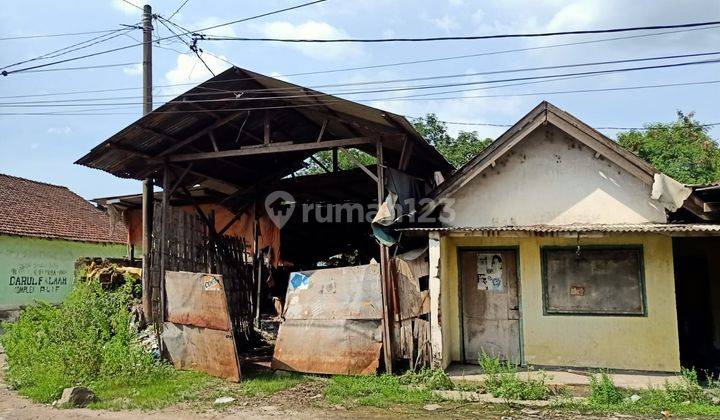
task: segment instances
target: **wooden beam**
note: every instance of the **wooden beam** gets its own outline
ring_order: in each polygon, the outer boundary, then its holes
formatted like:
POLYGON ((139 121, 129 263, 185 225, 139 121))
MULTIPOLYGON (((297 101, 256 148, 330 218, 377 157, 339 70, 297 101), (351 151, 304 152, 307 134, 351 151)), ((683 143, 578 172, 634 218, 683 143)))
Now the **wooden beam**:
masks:
POLYGON ((339 169, 338 154, 338 150, 337 148, 333 148, 332 151, 332 158, 333 172, 337 172, 339 169))
POLYGON ((379 182, 378 178, 379 177, 374 174, 365 166, 344 148, 339 146, 339 150, 343 152, 348 158, 369 176, 377 183, 379 182))
POLYGON ((213 150, 216 152, 220 151, 217 145, 216 138, 215 140, 214 132, 210 131, 208 134, 209 137, 211 141, 212 147, 213 145, 213 150))
POLYGON ((413 143, 405 136, 403 141, 403 145, 398 165, 398 169, 401 171, 405 171, 409 163, 413 148, 413 143))
POLYGON ((265 111, 264 116, 264 132, 263 143, 266 144, 270 144, 270 133, 271 135, 270 128, 270 119, 269 115, 270 115, 268 111, 265 111))
MULTIPOLYGON (((388 248, 383 244, 379 242, 381 296, 382 304, 383 352, 384 362, 386 373, 392 374, 394 354, 393 349, 393 335, 392 330, 394 322, 390 302, 390 298, 389 253, 388 248)), ((376 145, 377 173, 376 179, 377 187, 377 198, 378 212, 385 198, 384 177, 384 164, 382 143, 377 140, 376 145)))
POLYGON ((246 112, 247 111, 241 111, 239 112, 235 112, 220 119, 215 121, 214 123, 207 127, 203 129, 198 131, 194 134, 168 148, 159 154, 160 157, 168 155, 204 136, 221 126, 227 124, 238 116, 246 112))
POLYGON ((327 173, 328 173, 332 172, 319 160, 314 156, 310 156, 311 161, 312 160, 319 166, 327 173))
POLYGON ((279 153, 319 150, 331 149, 335 147, 360 145, 374 143, 373 139, 366 137, 353 138, 334 140, 317 143, 296 143, 290 142, 259 145, 242 147, 238 149, 215 152, 206 152, 182 154, 167 156, 168 161, 173 162, 178 162, 219 158, 279 153))
POLYGON ((716 212, 720 211, 720 202, 704 202, 703 205, 703 211, 706 212, 716 212))
POLYGON ((319 142, 321 141, 324 134, 327 126, 328 124, 328 119, 324 119, 323 123, 317 138, 317 142, 319 142))

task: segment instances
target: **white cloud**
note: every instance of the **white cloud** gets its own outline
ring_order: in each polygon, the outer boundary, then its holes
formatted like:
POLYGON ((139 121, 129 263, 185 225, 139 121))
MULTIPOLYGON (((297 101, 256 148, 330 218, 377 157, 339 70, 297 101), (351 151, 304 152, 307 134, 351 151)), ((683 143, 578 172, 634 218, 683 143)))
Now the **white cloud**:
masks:
MULTIPOLYGON (((297 25, 289 22, 283 21, 270 22, 259 27, 260 31, 267 37, 289 39, 293 38, 308 39, 321 39, 340 38, 349 37, 346 32, 327 23, 310 20, 297 25)), ((329 61, 357 57, 364 53, 359 45, 335 43, 329 44, 295 43, 284 45, 298 50, 303 54, 314 59, 325 60, 329 61)))
MULTIPOLYGON (((181 54, 177 56, 176 66, 165 74, 166 81, 170 84, 182 84, 182 86, 174 86, 164 89, 163 93, 174 95, 179 94, 193 87, 193 84, 205 81, 213 76, 203 63, 193 54, 181 54)), ((202 53, 201 57, 214 74, 218 74, 230 67, 230 65, 222 60, 227 58, 221 55, 217 57, 202 53)))
POLYGON ((50 127, 45 131, 49 134, 56 134, 65 135, 71 133, 72 131, 71 127, 67 126, 61 126, 57 127, 50 127))
POLYGON ((112 6, 117 9, 127 14, 136 15, 142 11, 137 8, 143 9, 144 4, 151 4, 150 0, 127 0, 127 2, 122 0, 112 0, 112 6))
POLYGON ((142 63, 138 63, 128 67, 123 67, 122 70, 125 75, 132 76, 136 76, 141 75, 143 71, 143 67, 142 63))
POLYGON ((432 18, 431 21, 436 26, 448 33, 455 29, 458 29, 460 25, 453 17, 445 14, 442 18, 432 18))

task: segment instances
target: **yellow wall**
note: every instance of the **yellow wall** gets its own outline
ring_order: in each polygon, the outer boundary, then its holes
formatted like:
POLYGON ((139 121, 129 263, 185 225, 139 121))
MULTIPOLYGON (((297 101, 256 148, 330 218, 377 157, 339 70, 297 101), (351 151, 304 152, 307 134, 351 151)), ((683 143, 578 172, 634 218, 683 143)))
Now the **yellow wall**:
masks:
POLYGON ((519 252, 522 323, 522 344, 525 364, 533 365, 587 367, 677 372, 680 368, 673 266, 672 239, 667 236, 652 234, 624 234, 604 237, 581 238, 580 245, 643 245, 647 314, 643 317, 613 316, 543 315, 540 246, 576 246, 576 238, 565 238, 532 236, 524 237, 488 237, 474 236, 441 238, 441 321, 443 336, 443 364, 461 360, 461 333, 459 313, 457 247, 468 246, 486 247, 499 246, 519 246, 519 252))

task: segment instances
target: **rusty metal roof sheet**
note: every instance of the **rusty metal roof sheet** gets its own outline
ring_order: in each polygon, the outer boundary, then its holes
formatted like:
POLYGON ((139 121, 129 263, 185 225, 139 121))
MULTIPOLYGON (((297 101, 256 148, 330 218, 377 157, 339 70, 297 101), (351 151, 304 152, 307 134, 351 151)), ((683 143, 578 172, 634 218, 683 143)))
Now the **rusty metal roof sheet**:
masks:
POLYGON ((650 223, 648 224, 580 224, 558 225, 537 225, 515 226, 490 226, 468 227, 414 227, 398 229, 402 231, 452 232, 526 232, 549 233, 561 233, 568 232, 573 233, 577 232, 581 233, 586 232, 591 233, 596 232, 619 233, 701 233, 703 232, 720 234, 720 224, 664 224, 650 223))
MULTIPOLYGON (((399 162, 405 139, 413 145, 413 153, 406 172, 425 178, 432 178, 433 171, 448 172, 453 169, 440 153, 424 140, 404 117, 246 70, 233 67, 171 100, 116 133, 78 160, 77 164, 109 172, 119 177, 141 179, 158 173, 159 166, 151 160, 184 140, 197 135, 197 140, 178 149, 180 153, 206 152, 214 149, 207 132, 212 132, 221 151, 262 143, 265 124, 264 114, 269 114, 272 141, 316 142, 323 126, 323 140, 357 137, 382 137, 387 149, 385 159, 392 164, 399 162)), ((315 151, 306 151, 247 156, 199 161, 193 165, 188 184, 215 179, 239 187, 250 186, 265 182, 269 172, 278 180, 297 169, 315 151)), ((355 146, 374 155, 375 144, 355 146)))

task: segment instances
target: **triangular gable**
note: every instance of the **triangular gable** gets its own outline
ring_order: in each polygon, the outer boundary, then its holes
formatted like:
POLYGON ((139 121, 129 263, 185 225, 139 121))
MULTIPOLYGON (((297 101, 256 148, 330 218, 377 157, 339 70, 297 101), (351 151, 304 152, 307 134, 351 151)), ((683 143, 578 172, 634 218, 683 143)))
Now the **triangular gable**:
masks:
POLYGON ((648 185, 653 185, 654 175, 659 172, 652 166, 631 152, 624 149, 615 142, 568 113, 547 102, 543 101, 509 129, 478 155, 458 170, 435 190, 432 195, 435 200, 450 196, 496 162, 540 126, 551 124, 596 152, 597 156, 602 156, 622 168, 648 185))

